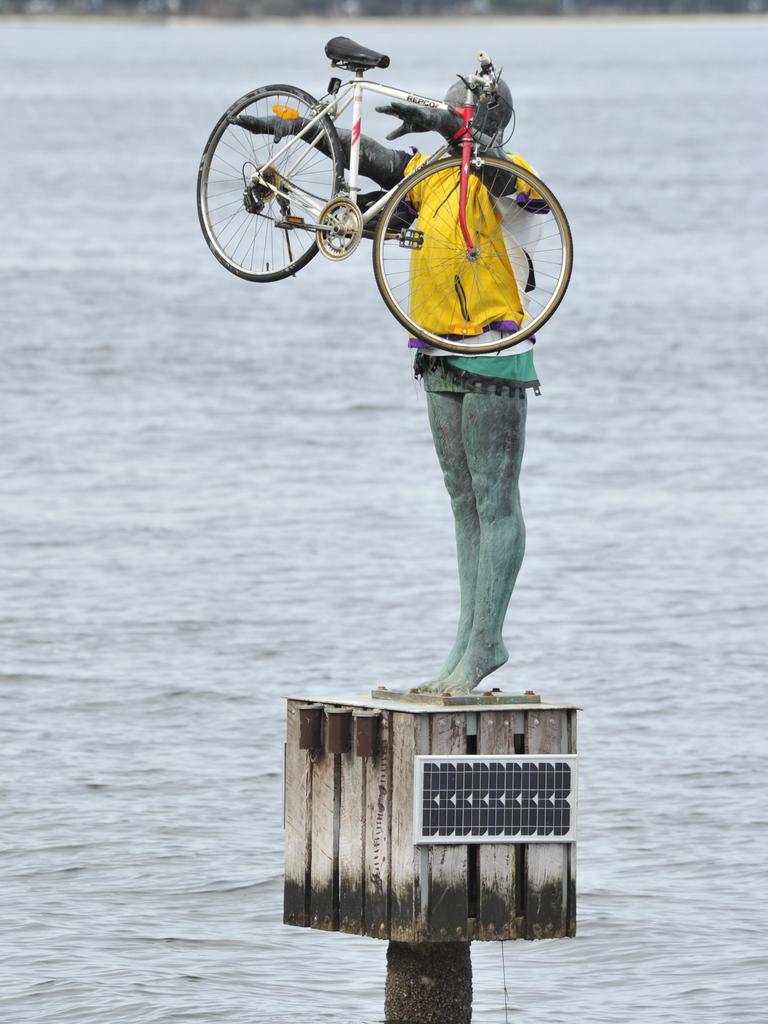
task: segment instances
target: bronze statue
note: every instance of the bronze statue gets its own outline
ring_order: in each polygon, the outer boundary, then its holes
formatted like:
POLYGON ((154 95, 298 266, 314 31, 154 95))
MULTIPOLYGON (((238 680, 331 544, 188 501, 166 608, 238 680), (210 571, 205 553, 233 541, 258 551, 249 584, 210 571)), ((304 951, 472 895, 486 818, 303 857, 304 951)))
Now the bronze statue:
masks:
MULTIPOLYGON (((412 338, 410 344, 416 349, 415 371, 425 387, 430 428, 454 514, 460 591, 460 610, 456 638, 440 671, 417 689, 427 692, 467 693, 508 660, 509 654, 501 636, 504 620, 525 550, 525 528, 519 494, 519 479, 524 447, 528 389, 539 389, 533 362, 531 340, 513 348, 514 354, 457 357, 412 338)), ((389 190, 425 158, 383 145, 367 136, 361 137, 360 172, 389 190)), ((386 137, 391 140, 411 132, 436 131, 450 142, 462 124, 456 114, 403 102, 394 102, 376 109, 399 118, 402 124, 386 137)), ((491 154, 504 156, 499 145, 513 111, 511 93, 502 81, 492 103, 482 96, 472 127, 486 136, 491 154)), ((301 130, 306 121, 242 115, 235 122, 253 133, 271 133, 278 139, 301 130)), ((460 107, 467 88, 460 80, 449 88, 445 102, 460 107)), ((349 161, 351 132, 338 129, 345 160, 349 161)), ((514 161, 529 166, 516 155, 514 161)), ((530 204, 535 216, 535 199, 530 204)))

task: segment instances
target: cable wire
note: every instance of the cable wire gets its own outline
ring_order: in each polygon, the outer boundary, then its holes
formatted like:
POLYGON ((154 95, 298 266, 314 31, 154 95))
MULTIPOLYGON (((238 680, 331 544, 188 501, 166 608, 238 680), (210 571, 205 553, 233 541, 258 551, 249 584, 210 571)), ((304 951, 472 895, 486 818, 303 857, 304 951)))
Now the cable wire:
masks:
POLYGON ((508 990, 506 976, 504 950, 504 942, 502 939, 501 944, 502 972, 503 978, 504 1003, 505 1019, 505 1024, 509 1024, 508 990))

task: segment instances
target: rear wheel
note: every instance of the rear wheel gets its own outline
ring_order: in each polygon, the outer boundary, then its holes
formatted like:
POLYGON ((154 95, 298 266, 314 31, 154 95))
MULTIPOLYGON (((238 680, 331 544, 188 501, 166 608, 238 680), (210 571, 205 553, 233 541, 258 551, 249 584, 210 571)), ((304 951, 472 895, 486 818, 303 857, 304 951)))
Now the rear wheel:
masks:
POLYGON ((397 320, 414 336, 448 352, 479 354, 511 348, 536 332, 554 314, 568 287, 572 264, 572 239, 567 219, 553 192, 530 171, 504 159, 487 157, 471 165, 466 213, 475 249, 469 253, 459 225, 460 158, 448 158, 416 170, 398 186, 382 214, 373 246, 374 274, 383 299, 397 320), (410 204, 416 219, 410 226, 403 226, 403 210, 410 204))
POLYGON ((326 204, 342 188, 344 164, 339 138, 331 119, 325 115, 302 139, 293 138, 305 122, 314 117, 319 104, 311 95, 294 86, 273 85, 257 89, 240 98, 223 115, 211 133, 203 153, 198 176, 197 199, 200 224, 209 248, 226 269, 244 279, 255 281, 273 281, 295 274, 317 254, 316 229, 311 227, 326 204))

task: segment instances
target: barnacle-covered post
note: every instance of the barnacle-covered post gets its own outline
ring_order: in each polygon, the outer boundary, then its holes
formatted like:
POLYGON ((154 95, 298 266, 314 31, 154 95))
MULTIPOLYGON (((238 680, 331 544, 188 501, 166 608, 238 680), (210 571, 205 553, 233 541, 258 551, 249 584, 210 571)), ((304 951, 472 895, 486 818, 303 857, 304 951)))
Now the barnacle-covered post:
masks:
POLYGON ((389 940, 385 1012, 387 1020, 423 1024, 467 1024, 471 1019, 471 941, 572 937, 576 927, 576 707, 543 702, 536 694, 510 695, 496 691, 452 697, 395 693, 381 689, 358 699, 289 700, 285 782, 285 923, 389 940))

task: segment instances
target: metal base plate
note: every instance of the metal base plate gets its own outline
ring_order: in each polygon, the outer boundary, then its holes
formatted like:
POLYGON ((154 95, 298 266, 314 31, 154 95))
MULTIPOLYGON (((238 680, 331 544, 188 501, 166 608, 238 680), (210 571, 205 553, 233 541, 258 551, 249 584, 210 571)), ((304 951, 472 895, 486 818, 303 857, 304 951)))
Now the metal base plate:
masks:
POLYGON ((489 706, 515 704, 533 704, 542 702, 540 695, 532 692, 521 694, 505 693, 497 689, 468 693, 435 693, 411 691, 397 691, 381 686, 371 691, 371 698, 396 702, 441 706, 489 706))

